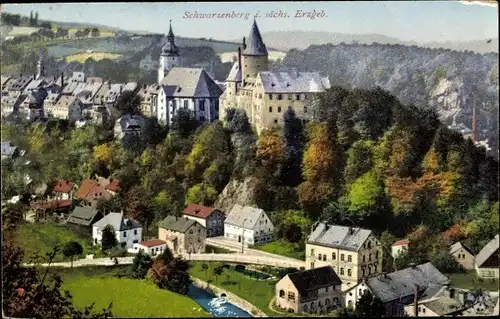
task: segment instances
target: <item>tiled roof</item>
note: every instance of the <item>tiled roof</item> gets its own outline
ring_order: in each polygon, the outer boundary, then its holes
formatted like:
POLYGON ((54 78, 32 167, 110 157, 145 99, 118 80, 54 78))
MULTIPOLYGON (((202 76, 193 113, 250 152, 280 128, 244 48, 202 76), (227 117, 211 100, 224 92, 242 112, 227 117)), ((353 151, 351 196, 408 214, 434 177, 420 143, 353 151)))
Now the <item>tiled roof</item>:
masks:
POLYGON ((192 226, 198 223, 194 220, 183 217, 179 218, 172 216, 167 216, 166 218, 158 223, 158 227, 173 231, 175 232, 184 233, 192 226))
POLYGON ((106 190, 107 189, 111 191, 116 192, 119 190, 120 186, 120 181, 117 179, 110 179, 110 183, 106 186, 106 190))
POLYGON ((255 207, 247 206, 242 206, 238 204, 235 204, 229 213, 225 221, 225 224, 233 225, 247 229, 253 229, 255 226, 260 215, 264 213, 265 214, 263 210, 255 207))
POLYGON ((401 239, 403 240, 399 240, 395 242, 394 242, 392 246, 408 246, 409 244, 409 240, 405 239, 401 239))
POLYGON ((195 97, 199 98, 204 97, 213 97, 218 98, 222 94, 222 90, 206 72, 202 69, 175 67, 167 73, 160 83, 165 86, 176 87, 175 92, 166 96, 171 97, 195 97))
POLYGON ((67 223, 71 223, 86 226, 90 226, 96 217, 97 215, 102 214, 97 210, 93 207, 85 207, 77 206, 69 216, 68 215, 67 223))
POLYGON ((75 194, 76 198, 89 201, 96 200, 100 198, 109 199, 111 198, 111 194, 105 190, 103 186, 99 182, 88 179, 84 179, 78 190, 75 194))
POLYGON ((299 72, 295 69, 291 68, 292 69, 285 69, 273 71, 263 71, 259 73, 261 79, 264 87, 265 92, 272 93, 313 93, 322 92, 330 87, 329 79, 326 77, 322 77, 319 72, 299 72))
POLYGON ((124 218, 123 213, 110 213, 105 216, 100 220, 92 225, 98 229, 102 229, 108 225, 111 225, 115 231, 122 231, 131 229, 142 228, 142 226, 137 222, 131 219, 124 218))
POLYGON ((337 225, 331 225, 323 222, 318 224, 310 234, 307 241, 309 243, 318 245, 355 251, 359 250, 372 232, 371 230, 337 225))
POLYGON ((57 180, 55 185, 54 188, 54 192, 64 193, 68 193, 75 185, 74 183, 68 181, 62 180, 57 180))
POLYGON ((166 244, 166 242, 162 240, 158 239, 151 239, 153 240, 144 241, 137 243, 140 245, 146 247, 151 247, 158 246, 166 244))
POLYGON ((247 55, 258 56, 263 56, 268 54, 266 47, 263 41, 259 30, 255 20, 254 19, 249 35, 247 40, 246 38, 246 46, 241 54, 247 55))
POLYGON ((184 209, 183 213, 186 215, 197 217, 204 219, 208 218, 216 209, 211 207, 207 207, 197 204, 190 204, 184 209))
POLYGON ((498 253, 499 245, 499 236, 498 234, 489 242, 488 242, 478 254, 475 258, 476 259, 476 263, 478 267, 481 267, 484 262, 489 259, 492 254, 497 253, 498 253))
POLYGON ((58 201, 53 201, 41 203, 33 203, 30 208, 37 209, 45 210, 49 209, 66 208, 67 208, 71 207, 73 203, 72 200, 62 200, 58 201))
POLYGON ((330 286, 337 286, 342 284, 342 282, 336 273, 331 266, 326 266, 312 269, 293 273, 287 275, 290 279, 301 295, 304 295, 308 291, 330 286))

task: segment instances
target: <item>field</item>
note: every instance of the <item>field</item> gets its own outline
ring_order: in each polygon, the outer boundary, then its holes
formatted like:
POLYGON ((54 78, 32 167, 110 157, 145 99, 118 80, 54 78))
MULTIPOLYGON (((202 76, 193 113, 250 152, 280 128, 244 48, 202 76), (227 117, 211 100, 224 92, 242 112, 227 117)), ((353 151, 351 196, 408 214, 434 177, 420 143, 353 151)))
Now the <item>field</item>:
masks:
POLYGON ((256 245, 251 248, 259 250, 266 252, 284 256, 301 260, 305 260, 305 252, 298 249, 298 244, 294 244, 286 241, 280 238, 279 240, 265 244, 261 245, 256 245))
MULTIPOLYGON (((84 249, 84 254, 91 252, 91 237, 83 234, 78 234, 74 232, 69 228, 63 225, 43 224, 23 223, 16 232, 16 242, 25 250, 24 258, 25 262, 28 262, 33 253, 38 252, 44 257, 46 253, 51 252, 55 245, 60 245, 61 247, 69 241, 76 241, 80 243, 84 249)), ((60 253, 55 258, 54 262, 66 261, 68 260, 60 253)))
MULTIPOLYGON (((222 63, 228 62, 232 62, 233 60, 233 56, 237 57, 237 52, 224 52, 217 55, 221 58, 222 63)), ((268 60, 273 61, 284 58, 286 54, 285 52, 275 51, 269 51, 268 54, 268 60)))
POLYGON ((258 280, 249 276, 236 271, 232 268, 228 269, 224 269, 222 275, 217 278, 213 273, 213 269, 218 263, 206 263, 209 267, 208 271, 203 270, 201 266, 204 262, 191 262, 192 268, 190 269, 190 273, 193 277, 198 278, 233 293, 246 300, 270 316, 277 314, 270 310, 268 306, 275 294, 275 288, 276 280, 258 280))
POLYGON ((120 268, 113 267, 103 270, 104 267, 91 267, 87 269, 78 268, 63 271, 62 276, 64 281, 63 288, 69 290, 73 297, 74 304, 78 307, 83 307, 90 304, 95 303, 94 309, 99 310, 107 307, 111 301, 113 305, 111 310, 114 317, 127 317, 146 318, 161 317, 165 318, 170 317, 211 317, 196 302, 187 297, 171 292, 167 290, 159 289, 152 284, 144 280, 140 280, 125 278, 118 278, 112 275, 120 268))
POLYGON ((499 291, 499 281, 492 279, 481 279, 477 278, 476 274, 477 273, 473 270, 466 273, 447 274, 451 281, 452 285, 458 288, 474 290, 479 288, 484 290, 493 291, 499 291))
POLYGON ((94 52, 90 53, 80 53, 72 55, 63 58, 61 59, 65 59, 67 63, 75 62, 84 63, 87 59, 91 58, 97 61, 105 59, 109 59, 113 60, 117 59, 121 57, 121 54, 108 53, 102 52, 94 52))

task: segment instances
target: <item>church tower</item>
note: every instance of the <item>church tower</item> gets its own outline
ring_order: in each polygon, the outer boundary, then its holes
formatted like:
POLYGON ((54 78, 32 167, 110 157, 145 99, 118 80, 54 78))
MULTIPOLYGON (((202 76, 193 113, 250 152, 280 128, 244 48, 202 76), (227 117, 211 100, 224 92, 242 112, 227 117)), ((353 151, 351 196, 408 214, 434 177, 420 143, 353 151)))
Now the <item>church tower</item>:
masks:
POLYGON ((181 58, 179 52, 179 48, 175 44, 175 37, 173 31, 172 32, 171 19, 170 24, 169 32, 167 36, 167 44, 162 48, 162 52, 160 58, 158 74, 158 84, 172 68, 181 66, 181 58))
POLYGON ((260 71, 268 71, 268 53, 265 45, 262 39, 260 32, 254 19, 248 39, 243 38, 243 42, 241 62, 242 78, 243 84, 247 78, 255 78, 260 71))
POLYGON ((37 70, 36 77, 35 75, 36 80, 40 79, 45 76, 44 71, 44 67, 42 59, 43 59, 42 52, 40 49, 39 55, 39 59, 37 63, 37 70))

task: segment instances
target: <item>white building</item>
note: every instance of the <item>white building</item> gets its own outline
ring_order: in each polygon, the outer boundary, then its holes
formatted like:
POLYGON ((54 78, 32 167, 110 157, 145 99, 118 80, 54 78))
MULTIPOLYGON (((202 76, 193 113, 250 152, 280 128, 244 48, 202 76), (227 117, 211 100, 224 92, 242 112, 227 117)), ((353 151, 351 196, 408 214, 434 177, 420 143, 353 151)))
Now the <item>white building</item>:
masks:
POLYGON ((141 240, 142 232, 142 226, 137 222, 133 220, 125 218, 122 213, 110 213, 94 224, 92 228, 92 232, 94 244, 101 244, 102 235, 102 231, 107 225, 111 225, 115 231, 115 235, 118 243, 123 247, 128 249, 133 247, 133 245, 137 243, 141 240))
POLYGON ((392 247, 391 248, 391 253, 393 258, 397 258, 399 255, 408 250, 409 241, 406 239, 402 239, 404 240, 399 240, 393 243, 392 247))
POLYGON ((241 243, 243 239, 246 244, 254 244, 270 242, 274 239, 274 227, 271 221, 265 212, 261 209, 254 207, 247 206, 243 207, 237 204, 231 209, 231 210, 224 222, 224 236, 229 239, 236 240, 241 243))
POLYGON ((142 249, 146 253, 152 256, 162 254, 166 247, 166 242, 162 240, 158 239, 151 239, 153 240, 144 241, 134 244, 133 247, 132 251, 133 253, 137 253, 142 249))

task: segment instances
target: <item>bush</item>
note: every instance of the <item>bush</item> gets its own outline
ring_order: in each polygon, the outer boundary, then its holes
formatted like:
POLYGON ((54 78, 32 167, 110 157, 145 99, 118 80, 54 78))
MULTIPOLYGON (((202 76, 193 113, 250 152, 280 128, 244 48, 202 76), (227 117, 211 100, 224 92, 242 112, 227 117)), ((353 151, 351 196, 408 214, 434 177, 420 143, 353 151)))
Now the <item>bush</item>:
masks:
POLYGON ((127 250, 124 248, 120 247, 116 246, 118 247, 114 247, 110 250, 109 257, 113 258, 118 257, 125 257, 127 254, 127 250))
POLYGON ((465 272, 465 270, 448 251, 443 251, 439 253, 436 256, 431 259, 432 264, 440 271, 444 273, 461 273, 465 272))
POLYGON ((235 265, 234 269, 237 271, 241 272, 245 270, 246 269, 245 265, 237 264, 239 265, 235 265))

